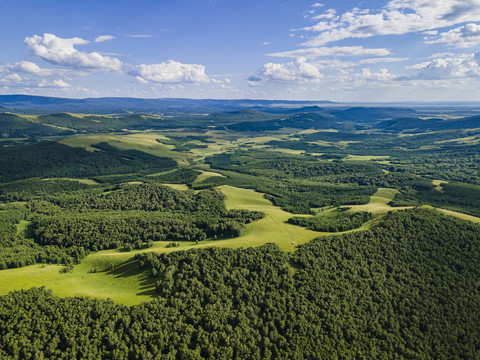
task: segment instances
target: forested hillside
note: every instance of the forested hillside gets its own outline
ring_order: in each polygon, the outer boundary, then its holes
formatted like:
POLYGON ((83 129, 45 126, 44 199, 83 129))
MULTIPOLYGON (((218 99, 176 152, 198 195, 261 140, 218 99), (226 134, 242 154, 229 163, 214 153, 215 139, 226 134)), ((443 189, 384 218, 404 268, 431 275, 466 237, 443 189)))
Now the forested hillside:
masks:
POLYGON ((137 259, 157 280, 158 299, 135 307, 117 305, 110 301, 75 298, 59 299, 42 288, 16 292, 0 298, 0 355, 14 359, 52 358, 61 359, 96 357, 117 359, 161 357, 167 359, 253 359, 392 358, 405 359, 476 358, 480 356, 478 344, 479 335, 480 227, 433 211, 419 209, 389 214, 381 224, 372 230, 328 238, 321 238, 301 247, 291 256, 272 245, 242 250, 220 249, 201 249, 162 255, 152 254, 137 255, 137 259))

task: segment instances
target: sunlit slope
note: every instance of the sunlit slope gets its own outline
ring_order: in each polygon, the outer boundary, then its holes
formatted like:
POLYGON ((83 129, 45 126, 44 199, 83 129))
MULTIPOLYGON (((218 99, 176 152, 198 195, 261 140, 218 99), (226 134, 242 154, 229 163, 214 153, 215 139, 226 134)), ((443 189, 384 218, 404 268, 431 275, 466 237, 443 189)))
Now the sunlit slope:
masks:
POLYGON ((140 269, 137 261, 128 261, 132 254, 117 258, 112 264, 118 263, 111 271, 92 273, 96 266, 95 262, 100 260, 104 262, 103 256, 100 252, 87 257, 69 273, 61 273, 63 266, 57 265, 34 265, 16 269, 2 270, 0 281, 0 295, 6 294, 11 291, 43 286, 52 290, 54 294, 61 297, 74 296, 85 296, 95 298, 110 298, 116 302, 128 305, 132 305, 151 300, 155 293, 155 285, 149 277, 149 273, 140 269))
POLYGON ((293 215, 275 206, 261 194, 248 189, 242 189, 229 186, 223 186, 219 188, 226 196, 226 205, 227 209, 245 209, 265 212, 265 218, 264 218, 246 226, 244 232, 237 242, 238 246, 257 246, 271 242, 277 244, 283 251, 291 251, 293 248, 292 241, 297 245, 305 243, 321 235, 322 233, 311 231, 285 222, 293 215))

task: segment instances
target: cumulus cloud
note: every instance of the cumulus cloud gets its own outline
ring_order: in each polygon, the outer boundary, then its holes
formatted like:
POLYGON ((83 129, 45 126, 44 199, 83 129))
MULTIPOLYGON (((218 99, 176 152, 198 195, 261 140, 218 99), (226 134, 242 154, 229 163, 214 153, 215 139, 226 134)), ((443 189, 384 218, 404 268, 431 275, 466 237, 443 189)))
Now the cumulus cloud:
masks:
POLYGON ((4 66, 0 66, 0 73, 14 72, 32 75, 39 76, 63 75, 67 73, 67 70, 57 69, 47 69, 41 68, 36 64, 32 62, 28 61, 21 61, 13 64, 9 64, 4 66))
POLYGON ((23 81, 22 77, 18 74, 17 73, 13 73, 4 77, 3 80, 6 82, 21 83, 23 81))
MULTIPOLYGON (((11 64, 0 66, 0 84, 7 84, 10 86, 18 88, 22 86, 30 88, 36 88, 38 84, 38 77, 62 76, 62 77, 72 72, 71 70, 57 69, 45 69, 41 68, 35 63, 28 61, 22 61, 11 64)), ((57 79, 57 84, 61 84, 60 83, 57 79)))
POLYGON ((364 48, 363 46, 350 46, 346 47, 335 46, 331 47, 326 47, 308 48, 269 54, 269 56, 282 57, 287 57, 299 59, 314 59, 319 57, 330 56, 385 56, 391 54, 388 50, 383 48, 373 49, 364 48))
POLYGON ((480 53, 475 53, 473 54, 462 54, 441 58, 436 58, 426 62, 407 67, 407 69, 411 69, 419 71, 415 78, 417 79, 428 80, 443 79, 480 77, 480 53))
POLYGON ((398 76, 391 74, 387 69, 383 68, 381 69, 377 72, 372 72, 371 70, 367 69, 364 68, 357 76, 358 79, 370 81, 385 82, 390 82, 398 78, 398 76))
POLYGON ((185 64, 171 60, 157 64, 142 64, 134 67, 134 68, 129 74, 136 77, 137 81, 150 81, 162 83, 204 83, 209 82, 209 78, 205 73, 205 68, 203 65, 193 64, 185 64))
POLYGON ((104 41, 109 41, 115 38, 114 36, 110 35, 101 35, 94 39, 95 43, 106 42, 104 41))
POLYGON ((436 43, 446 43, 448 46, 458 48, 466 48, 475 46, 480 44, 480 25, 470 23, 460 27, 439 34, 438 38, 426 38, 426 42, 431 44, 436 43))
POLYGON ((404 34, 412 32, 428 31, 461 23, 477 21, 480 16, 480 0, 390 0, 383 9, 375 10, 354 8, 350 11, 337 15, 335 10, 328 10, 323 14, 316 17, 320 21, 315 25, 302 29, 308 31, 320 33, 303 44, 307 46, 317 46, 349 38, 366 38, 377 35, 387 35, 404 34))
POLYGON ((98 52, 82 52, 75 49, 74 45, 83 45, 89 42, 78 37, 66 39, 60 38, 52 34, 45 33, 43 36, 33 35, 35 36, 25 38, 25 42, 27 49, 37 56, 53 64, 74 68, 74 69, 96 71, 94 70, 111 71, 120 71, 123 65, 122 62, 118 59, 100 55, 98 52))
POLYGON ((43 79, 38 85, 38 87, 43 88, 69 88, 71 85, 65 82, 64 80, 60 79, 53 80, 52 82, 48 82, 47 80, 43 79))
POLYGON ((275 63, 267 63, 258 71, 256 75, 252 75, 248 80, 252 83, 256 83, 263 80, 277 82, 296 82, 300 83, 311 82, 318 82, 323 78, 323 74, 321 74, 316 66, 303 60, 298 60, 296 61, 283 64, 275 63))

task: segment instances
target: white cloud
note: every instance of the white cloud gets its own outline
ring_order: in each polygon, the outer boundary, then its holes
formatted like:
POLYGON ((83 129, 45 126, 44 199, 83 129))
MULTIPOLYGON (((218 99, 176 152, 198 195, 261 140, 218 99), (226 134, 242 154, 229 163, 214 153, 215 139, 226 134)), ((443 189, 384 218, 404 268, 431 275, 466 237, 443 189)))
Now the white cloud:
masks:
POLYGON ((287 57, 299 59, 314 59, 318 57, 331 56, 385 56, 391 54, 388 50, 383 48, 375 49, 367 49, 362 46, 355 46, 343 47, 335 46, 333 47, 328 47, 308 48, 282 52, 268 54, 269 56, 282 57, 287 57))
POLYGON ((480 0, 391 0, 380 10, 362 10, 355 8, 338 16, 330 10, 316 18, 320 20, 316 25, 302 29, 320 33, 316 36, 303 44, 307 46, 317 46, 336 41, 349 38, 366 38, 377 35, 387 35, 404 34, 412 32, 429 31, 438 28, 452 26, 459 23, 477 21, 480 17, 480 0))
POLYGON ((4 66, 0 66, 0 73, 9 72, 16 72, 21 73, 38 76, 64 75, 69 71, 60 69, 45 69, 41 68, 36 64, 32 62, 28 61, 21 61, 13 64, 9 64, 4 66))
POLYGON ((390 82, 395 79, 399 77, 397 76, 389 73, 387 69, 383 68, 379 70, 380 71, 376 73, 364 68, 361 73, 357 75, 357 78, 363 80, 371 81, 386 82, 390 82))
POLYGON ((19 74, 15 73, 12 73, 12 74, 5 76, 4 79, 8 82, 20 83, 24 80, 22 78, 19 74))
POLYGON ((378 63, 397 62, 409 60, 409 58, 400 58, 390 57, 386 57, 384 58, 378 58, 364 59, 359 61, 360 64, 373 64, 378 63))
POLYGON ((138 78, 149 81, 164 83, 205 83, 211 81, 205 73, 205 68, 203 65, 193 64, 185 64, 171 60, 169 61, 157 64, 142 64, 134 67, 134 69, 129 74, 134 76, 139 80, 138 78))
POLYGON ((297 61, 284 64, 272 63, 267 63, 260 69, 256 75, 250 77, 248 80, 253 83, 259 82, 263 80, 277 82, 296 82, 300 83, 309 82, 318 82, 323 78, 323 74, 321 74, 316 66, 303 60, 297 60, 297 61))
POLYGON ((473 54, 462 54, 441 58, 436 58, 432 60, 407 67, 407 69, 411 69, 419 71, 415 78, 426 80, 443 79, 468 78, 474 77, 476 78, 480 77, 480 53, 473 54))
POLYGON ((312 7, 321 7, 326 6, 324 4, 320 3, 315 3, 310 6, 312 7))
POLYGON ((106 42, 104 41, 109 41, 115 38, 114 36, 110 35, 101 35, 94 39, 95 43, 106 42))
POLYGON ((65 82, 64 80, 60 79, 53 80, 52 82, 48 82, 47 80, 43 79, 38 85, 38 87, 43 88, 69 88, 71 85, 65 82))
POLYGON ((455 55, 454 53, 450 52, 445 52, 441 53, 435 53, 429 56, 429 58, 434 58, 447 57, 451 57, 455 55))
POLYGON ((480 44, 480 25, 470 23, 460 27, 439 34, 439 36, 437 39, 433 38, 427 38, 425 43, 446 43, 448 46, 458 48, 466 48, 475 46, 480 44))
POLYGON ((136 77, 135 75, 135 79, 139 82, 145 84, 149 83, 148 82, 148 81, 141 77, 137 75, 136 77))
POLYGON ((52 34, 47 33, 42 36, 35 35, 31 37, 26 37, 24 42, 29 50, 38 57, 53 64, 84 70, 97 70, 110 71, 108 70, 120 71, 123 65, 121 61, 115 58, 100 55, 98 52, 82 52, 75 49, 73 45, 83 45, 89 42, 78 37, 67 39, 60 38, 52 34))
POLYGON ((10 64, 4 67, 3 68, 10 71, 15 71, 27 73, 35 75, 44 76, 50 72, 40 68, 39 66, 32 62, 26 61, 22 61, 12 64, 10 64))

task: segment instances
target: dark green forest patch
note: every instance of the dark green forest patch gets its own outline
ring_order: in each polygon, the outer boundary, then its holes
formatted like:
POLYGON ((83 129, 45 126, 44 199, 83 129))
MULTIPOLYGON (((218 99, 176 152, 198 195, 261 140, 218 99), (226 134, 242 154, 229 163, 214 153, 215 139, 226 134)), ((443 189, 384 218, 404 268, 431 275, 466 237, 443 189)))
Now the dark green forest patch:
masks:
POLYGON ((90 152, 82 148, 75 148, 54 142, 44 142, 36 144, 0 149, 0 180, 7 181, 32 177, 85 177, 98 175, 119 174, 138 172, 156 172, 169 170, 174 168, 178 165, 173 159, 158 157, 142 152, 134 150, 119 150, 106 143, 100 143, 94 146, 100 151, 90 152))
POLYGON ((317 215, 312 217, 293 217, 288 220, 290 224, 302 226, 314 231, 327 232, 338 232, 350 230, 361 227, 364 223, 373 218, 372 214, 367 212, 347 212, 343 210, 332 212, 328 214, 317 215))

